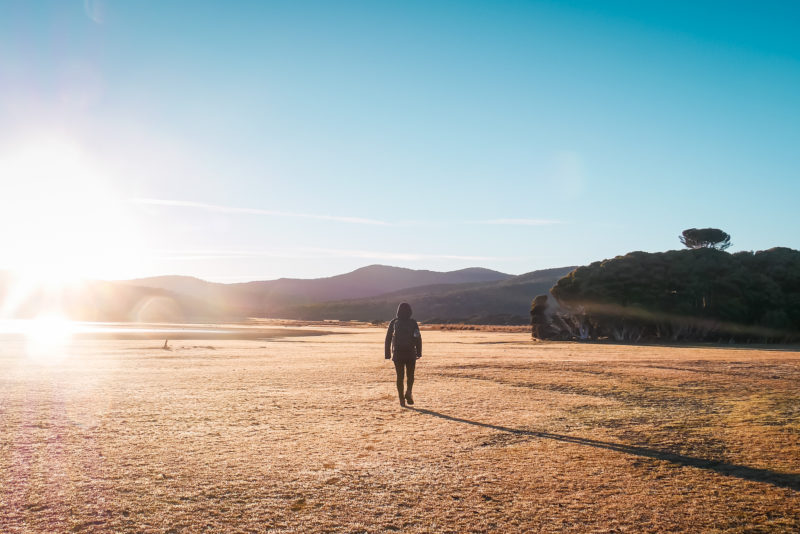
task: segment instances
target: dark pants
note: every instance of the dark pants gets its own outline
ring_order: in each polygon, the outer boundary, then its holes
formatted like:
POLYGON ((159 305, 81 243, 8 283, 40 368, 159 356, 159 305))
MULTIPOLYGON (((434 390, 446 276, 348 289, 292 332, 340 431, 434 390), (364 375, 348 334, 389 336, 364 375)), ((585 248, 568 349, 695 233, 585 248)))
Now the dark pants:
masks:
POLYGON ((412 360, 408 362, 394 362, 397 376, 397 389, 401 398, 404 394, 404 374, 407 374, 407 388, 406 392, 410 394, 412 390, 414 379, 415 361, 412 360))

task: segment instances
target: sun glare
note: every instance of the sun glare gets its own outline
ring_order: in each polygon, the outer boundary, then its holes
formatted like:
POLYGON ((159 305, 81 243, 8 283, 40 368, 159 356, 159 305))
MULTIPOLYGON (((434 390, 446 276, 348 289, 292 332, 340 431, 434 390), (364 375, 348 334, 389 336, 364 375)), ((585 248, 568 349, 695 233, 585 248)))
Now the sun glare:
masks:
POLYGON ((61 284, 83 278, 113 278, 128 271, 138 260, 137 228, 133 219, 128 216, 109 176, 101 172, 99 165, 76 145, 62 140, 40 139, 0 153, 0 174, 4 182, 4 194, 0 201, 0 235, 3 245, 0 255, 0 268, 9 268, 44 283, 61 284))
POLYGON ((66 359, 68 355, 68 346, 73 333, 73 323, 62 316, 56 315, 43 315, 25 323, 23 330, 27 355, 30 359, 43 364, 51 364, 58 363, 66 359))

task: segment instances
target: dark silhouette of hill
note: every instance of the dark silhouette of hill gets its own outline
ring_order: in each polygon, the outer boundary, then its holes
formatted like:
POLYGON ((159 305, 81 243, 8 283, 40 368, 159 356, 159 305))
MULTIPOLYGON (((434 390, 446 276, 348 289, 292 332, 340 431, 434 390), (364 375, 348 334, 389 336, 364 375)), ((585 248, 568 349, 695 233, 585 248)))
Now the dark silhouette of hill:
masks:
POLYGON ((469 268, 447 272, 439 272, 427 270, 418 270, 380 265, 371 265, 348 273, 331 277, 307 280, 284 278, 273 281, 251 282, 239 285, 249 288, 254 288, 260 292, 267 290, 272 294, 292 295, 299 299, 313 302, 343 299, 353 299, 364 298, 403 289, 434 284, 454 284, 484 282, 491 282, 508 279, 511 275, 483 268, 469 268))
POLYGON ((407 301, 412 303, 415 318, 421 321, 434 323, 507 324, 528 324, 531 296, 547 291, 562 277, 572 271, 574 266, 536 271, 498 281, 478 283, 428 285, 410 288, 364 299, 351 299, 291 307, 281 310, 281 316, 294 319, 317 320, 330 319, 372 321, 392 319, 399 301, 407 301))
POLYGON ((127 283, 132 285, 162 289, 214 304, 221 313, 226 315, 284 317, 283 312, 288 308, 334 300, 364 298, 415 287, 437 284, 457 284, 502 281, 513 276, 484 268, 470 268, 448 272, 438 272, 426 270, 417 270, 379 265, 372 265, 341 275, 315 279, 301 279, 283 278, 275 280, 230 284, 213 283, 191 277, 179 276, 166 276, 132 280, 127 283))
MULTIPOLYGON (((130 321, 209 322, 257 317, 356 320, 387 320, 392 318, 399 301, 412 301, 417 319, 444 322, 471 322, 505 324, 527 324, 527 312, 532 296, 547 290, 572 268, 552 269, 514 276, 482 268, 472 268, 449 272, 440 272, 373 265, 341 275, 316 279, 283 279, 232 284, 215 283, 187 276, 165 276, 125 281, 88 281, 62 289, 56 297, 42 288, 34 288, 15 306, 14 318, 30 318, 56 305, 62 313, 73 319, 92 321, 130 321)), ((4 296, 9 285, 8 276, 0 276, 0 299, 4 296)))

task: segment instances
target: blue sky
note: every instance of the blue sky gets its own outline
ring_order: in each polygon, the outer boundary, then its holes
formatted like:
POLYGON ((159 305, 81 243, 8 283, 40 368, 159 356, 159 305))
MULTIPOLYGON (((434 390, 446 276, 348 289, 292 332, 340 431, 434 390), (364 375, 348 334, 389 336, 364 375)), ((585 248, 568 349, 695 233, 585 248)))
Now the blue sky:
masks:
POLYGON ((732 251, 799 246, 800 142, 800 4, 789 2, 265 2, 139 2, 76 0, 5 3, 0 21, 0 236, 5 244, 0 267, 47 270, 63 264, 81 275, 114 278, 174 273, 221 281, 326 276, 374 263, 443 270, 479 265, 511 273, 586 263, 635 250, 658 251, 681 247, 677 237, 684 228, 714 226, 732 234, 732 251))

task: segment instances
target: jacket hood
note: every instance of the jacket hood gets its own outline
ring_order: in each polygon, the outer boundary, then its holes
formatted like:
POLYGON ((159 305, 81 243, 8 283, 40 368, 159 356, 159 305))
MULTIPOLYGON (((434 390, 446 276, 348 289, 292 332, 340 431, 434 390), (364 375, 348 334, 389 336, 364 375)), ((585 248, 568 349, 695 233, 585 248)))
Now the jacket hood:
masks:
POLYGON ((401 319, 410 319, 412 315, 412 311, 411 307, 408 303, 404 302, 398 306, 397 311, 397 317, 401 319))

